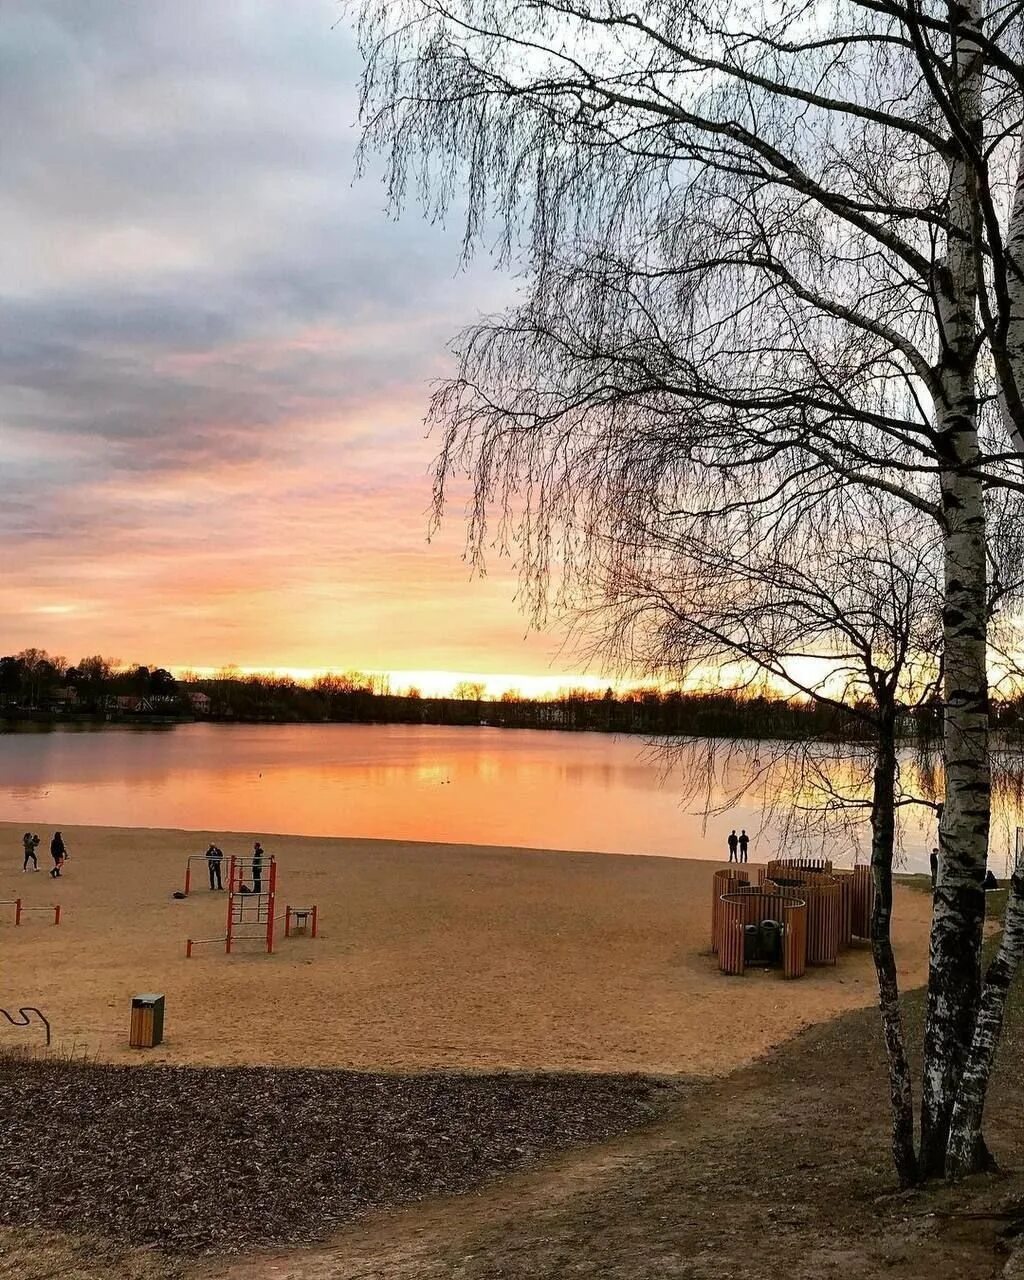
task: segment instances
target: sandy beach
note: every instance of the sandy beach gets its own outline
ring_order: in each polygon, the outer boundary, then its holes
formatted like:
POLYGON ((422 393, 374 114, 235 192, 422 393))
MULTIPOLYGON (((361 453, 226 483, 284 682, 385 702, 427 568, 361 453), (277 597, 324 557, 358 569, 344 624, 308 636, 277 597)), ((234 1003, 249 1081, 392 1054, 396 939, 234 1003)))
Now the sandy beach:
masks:
MULTIPOLYGON (((770 972, 723 978, 707 949, 713 863, 671 859, 339 839, 276 837, 263 842, 278 861, 278 906, 319 904, 321 937, 280 939, 277 952, 227 955, 216 945, 185 959, 185 939, 223 935, 226 895, 208 892, 204 864, 196 864, 191 896, 178 901, 187 854, 201 853, 212 838, 228 853, 247 853, 251 835, 92 827, 63 829, 71 857, 59 883, 49 878, 48 830, 42 831, 39 874, 21 873, 20 826, 1 824, 0 898, 63 907, 59 928, 37 913, 15 929, 13 907, 0 908, 3 1007, 38 1005, 53 1022, 55 1045, 114 1062, 231 1065, 304 1065, 416 1070, 436 1068, 635 1071, 711 1076, 745 1063, 810 1023, 874 1002, 873 970, 865 948, 844 953, 837 968, 811 969, 806 978, 789 984, 770 972), (127 1043, 130 998, 141 991, 167 995, 166 1041, 155 1051, 130 1050, 127 1043)), ((902 887, 897 892, 894 935, 902 982, 908 988, 925 980, 930 898, 902 887)), ((34 1044, 36 1033, 3 1027, 0 1044, 34 1044)))

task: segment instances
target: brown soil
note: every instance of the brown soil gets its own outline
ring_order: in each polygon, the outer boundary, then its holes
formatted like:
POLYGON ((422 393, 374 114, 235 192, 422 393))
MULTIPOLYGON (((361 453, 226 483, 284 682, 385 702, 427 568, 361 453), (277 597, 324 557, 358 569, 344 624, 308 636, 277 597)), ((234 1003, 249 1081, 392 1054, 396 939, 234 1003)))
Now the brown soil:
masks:
MULTIPOLYGON (((886 1151, 887 1123, 881 1053, 873 1014, 856 1014, 802 1035, 763 1061, 688 1097, 669 1118, 623 1139, 552 1161, 542 1172, 504 1180, 479 1195, 414 1208, 351 1227, 327 1249, 267 1254, 229 1265, 211 1264, 197 1273, 196 1280, 557 1280, 569 1276, 597 1280, 745 1280, 780 1274, 790 1280, 872 1280, 882 1274, 917 1280, 949 1276, 976 1280, 1001 1275, 1023 1212, 1024 1178, 1020 1169, 1024 1120, 1017 1097, 1016 1063, 1024 1043, 1019 1009, 1007 1038, 989 1120, 990 1139, 1005 1172, 961 1185, 900 1194, 894 1187, 886 1151)), ((912 1001, 911 1034, 916 1036, 916 1006, 912 1001)))
MULTIPOLYGON (((325 1246, 261 1252, 233 1261, 212 1259, 183 1266, 180 1258, 126 1250, 113 1274, 142 1280, 458 1280, 745 1280, 780 1274, 791 1280, 871 1280, 886 1274, 908 1280, 985 1280, 1002 1274, 1024 1209, 1024 1172, 1019 1168, 1024 1134, 1016 1065, 1024 1048, 1024 1016, 1019 995, 1014 1003, 989 1111, 988 1134, 1004 1172, 961 1185, 901 1194, 894 1187, 886 1150, 887 1122, 881 1049, 873 1012, 854 1013, 804 1033, 751 1067, 697 1088, 655 1124, 609 1142, 556 1155, 537 1169, 497 1180, 468 1195, 443 1198, 360 1219, 325 1246)), ((0 1273, 19 1277, 72 1276, 77 1280, 110 1280, 109 1251, 91 1264, 80 1239, 21 1230, 0 1235, 0 1273), (51 1269, 31 1270, 42 1253, 51 1269)), ((911 1041, 920 1039, 920 997, 907 1001, 911 1041)))

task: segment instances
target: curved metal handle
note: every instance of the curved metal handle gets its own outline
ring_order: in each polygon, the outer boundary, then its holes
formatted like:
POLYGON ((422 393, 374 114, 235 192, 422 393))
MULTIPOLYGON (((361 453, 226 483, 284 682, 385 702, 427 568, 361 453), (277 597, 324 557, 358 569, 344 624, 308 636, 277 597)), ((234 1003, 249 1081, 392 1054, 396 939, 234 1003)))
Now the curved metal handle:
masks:
POLYGON ((51 1029, 49 1021, 37 1007, 27 1006, 19 1009, 20 1020, 14 1018, 7 1010, 0 1008, 0 1012, 12 1026, 21 1027, 26 1027, 30 1025, 31 1021, 28 1015, 34 1013, 45 1028, 47 1048, 51 1045, 51 1029))

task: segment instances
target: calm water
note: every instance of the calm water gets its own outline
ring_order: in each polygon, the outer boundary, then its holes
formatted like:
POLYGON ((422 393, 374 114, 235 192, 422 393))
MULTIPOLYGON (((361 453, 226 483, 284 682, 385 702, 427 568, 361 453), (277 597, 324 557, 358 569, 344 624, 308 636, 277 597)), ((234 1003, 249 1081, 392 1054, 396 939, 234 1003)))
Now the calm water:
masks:
MULTIPOLYGON (((744 826, 753 837, 751 859, 782 850, 828 849, 837 860, 850 861, 863 841, 863 833, 846 831, 800 837, 784 824, 789 797, 776 787, 779 814, 766 816, 757 797, 731 803, 752 761, 721 764, 701 795, 694 791, 703 749, 688 747, 670 767, 641 740, 596 734, 418 726, 230 726, 194 724, 164 729, 72 726, 0 734, 0 819, 41 827, 99 824, 390 838, 712 858, 721 858, 729 828, 744 826), (726 811, 705 820, 700 811, 706 801, 726 811)), ((915 819, 902 835, 906 866, 925 869, 933 834, 928 820, 915 819)))

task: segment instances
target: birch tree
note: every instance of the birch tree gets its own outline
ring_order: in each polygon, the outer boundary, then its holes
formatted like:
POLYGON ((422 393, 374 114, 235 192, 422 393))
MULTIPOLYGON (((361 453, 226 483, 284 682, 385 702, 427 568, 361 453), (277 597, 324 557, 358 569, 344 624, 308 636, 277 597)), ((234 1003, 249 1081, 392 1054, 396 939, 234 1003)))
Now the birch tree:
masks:
POLYGON ((898 719, 930 704, 941 678, 942 595, 941 540, 933 523, 884 494, 836 489, 819 494, 797 512, 779 495, 732 492, 728 483, 704 511, 649 508, 644 526, 608 545, 607 562, 599 578, 602 597, 586 615, 615 655, 655 677, 683 682, 695 672, 713 670, 735 679, 766 678, 776 687, 836 708, 852 728, 831 754, 821 742, 758 744, 757 771, 784 809, 796 794, 803 814, 830 826, 856 818, 870 822, 872 873, 876 889, 871 935, 889 1074, 893 1160, 902 1186, 917 1182, 912 1075, 905 1041, 891 928, 898 810, 928 803, 902 775, 898 719))
MULTIPOLYGON (((766 6, 657 0, 630 7, 617 0, 400 0, 384 5, 368 0, 361 10, 365 146, 386 152, 391 201, 402 204, 411 181, 434 215, 460 203, 468 249, 489 238, 522 275, 522 305, 463 335, 459 376, 436 396, 432 413, 443 435, 436 503, 453 475, 467 470, 476 480, 469 516, 470 545, 478 556, 493 542, 514 546, 539 615, 554 584, 567 600, 600 570, 601 553, 655 495, 721 482, 783 496, 794 512, 829 484, 887 495, 934 522, 941 541, 945 798, 931 948, 921 1123, 921 1168, 926 1177, 944 1171, 951 1118, 978 1016, 990 797, 986 647, 990 583, 986 493, 1024 487, 1018 471, 1024 414, 1024 197, 1016 186, 1023 77, 1018 6, 843 0, 824 11, 788 0, 766 6)), ((981 1138, 969 1144, 977 1165, 985 1161, 981 1138)))

